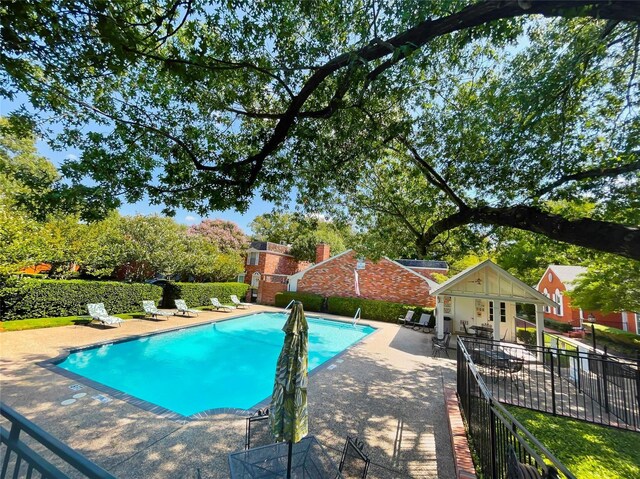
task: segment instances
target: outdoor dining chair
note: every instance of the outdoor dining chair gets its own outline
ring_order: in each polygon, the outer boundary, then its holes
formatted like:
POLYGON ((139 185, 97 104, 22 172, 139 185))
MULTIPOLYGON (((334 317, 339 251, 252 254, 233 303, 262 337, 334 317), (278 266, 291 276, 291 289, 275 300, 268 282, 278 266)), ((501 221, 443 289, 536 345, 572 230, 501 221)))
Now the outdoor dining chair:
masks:
POLYGON ((451 337, 451 333, 446 333, 442 339, 438 339, 434 336, 432 340, 432 356, 438 356, 443 350, 449 359, 448 349, 451 337))
POLYGON ((260 409, 252 416, 246 418, 245 450, 252 449, 250 448, 270 444, 274 442, 269 423, 269 407, 260 409))
POLYGON ((364 444, 356 438, 352 438, 348 436, 344 446, 339 467, 339 472, 346 478, 359 478, 363 479, 367 476, 370 463, 369 457, 363 452, 364 444))

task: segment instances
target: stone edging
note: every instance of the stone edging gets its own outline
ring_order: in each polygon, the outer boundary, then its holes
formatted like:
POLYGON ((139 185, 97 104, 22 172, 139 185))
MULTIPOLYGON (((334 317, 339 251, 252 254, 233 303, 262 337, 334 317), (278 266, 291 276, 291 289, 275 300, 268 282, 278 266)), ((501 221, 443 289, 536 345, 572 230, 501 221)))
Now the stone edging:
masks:
POLYGON ((457 393, 453 389, 445 387, 444 390, 445 402, 450 430, 456 475, 456 479, 476 479, 476 473, 471 454, 465 428, 459 406, 457 397, 457 393))

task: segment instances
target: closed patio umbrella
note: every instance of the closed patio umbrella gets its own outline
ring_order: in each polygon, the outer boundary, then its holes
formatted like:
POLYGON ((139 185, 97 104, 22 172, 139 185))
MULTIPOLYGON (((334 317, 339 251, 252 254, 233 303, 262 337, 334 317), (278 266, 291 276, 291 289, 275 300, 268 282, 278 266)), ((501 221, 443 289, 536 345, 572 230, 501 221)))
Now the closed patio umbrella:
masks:
POLYGON ((276 442, 289 441, 287 472, 287 478, 291 478, 291 468, 293 443, 298 442, 308 434, 307 390, 308 378, 308 326, 301 302, 296 301, 293 305, 290 315, 283 328, 285 335, 284 345, 277 362, 275 379, 270 409, 270 422, 271 430, 276 442))

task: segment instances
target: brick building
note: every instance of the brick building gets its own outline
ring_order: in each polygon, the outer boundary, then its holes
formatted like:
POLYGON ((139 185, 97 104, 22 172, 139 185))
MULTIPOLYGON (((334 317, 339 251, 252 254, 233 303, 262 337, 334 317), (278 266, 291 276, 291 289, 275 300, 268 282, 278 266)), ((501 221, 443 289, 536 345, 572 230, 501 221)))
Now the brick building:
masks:
MULTIPOLYGON (((437 283, 409 267, 387 258, 383 258, 376 262, 360 257, 351 249, 342 253, 319 262, 289 277, 289 290, 294 291, 320 294, 326 297, 332 296, 357 297, 433 307, 436 302, 429 292, 437 287, 437 283)), ((426 267, 423 263, 416 268, 426 267)), ((444 267, 445 263, 438 266, 444 267)))
POLYGON ((573 284, 579 275, 586 272, 586 268, 579 266, 549 265, 536 287, 538 291, 558 304, 558 308, 545 307, 544 316, 555 321, 570 323, 576 327, 582 326, 591 314, 596 323, 636 333, 640 332, 640 317, 637 313, 623 312, 605 314, 598 311, 584 311, 579 308, 572 307, 570 298, 565 293, 573 289, 573 284))

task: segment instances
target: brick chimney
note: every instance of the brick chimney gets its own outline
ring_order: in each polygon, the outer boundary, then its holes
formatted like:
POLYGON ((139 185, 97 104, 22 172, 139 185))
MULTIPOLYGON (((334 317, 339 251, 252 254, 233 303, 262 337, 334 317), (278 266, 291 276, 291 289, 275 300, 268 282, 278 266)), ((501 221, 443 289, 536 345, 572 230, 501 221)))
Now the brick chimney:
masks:
POLYGON ((316 264, 326 260, 330 257, 330 245, 325 243, 321 243, 316 246, 316 258, 315 262, 316 264))

